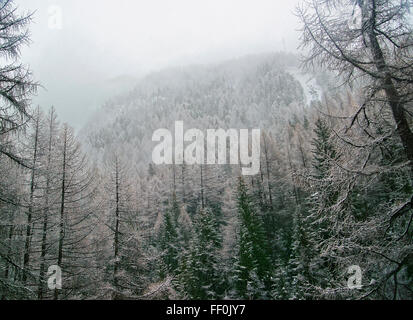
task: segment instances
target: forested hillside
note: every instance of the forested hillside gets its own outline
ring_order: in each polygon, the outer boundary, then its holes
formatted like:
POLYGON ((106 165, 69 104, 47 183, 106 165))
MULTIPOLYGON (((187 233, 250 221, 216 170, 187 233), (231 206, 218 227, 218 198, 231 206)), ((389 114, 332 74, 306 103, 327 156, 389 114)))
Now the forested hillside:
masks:
MULTIPOLYGON (((404 24, 408 8, 395 1, 376 1, 372 16, 364 10, 365 28, 350 30, 329 16, 320 0, 314 14, 311 6, 297 11, 303 22, 303 45, 308 52, 307 59, 283 52, 248 56, 216 64, 168 69, 143 77, 131 92, 109 99, 91 118, 88 125, 77 135, 69 124, 61 123, 54 108, 30 106, 29 98, 38 86, 27 72, 12 65, 0 69, 0 299, 20 299, 195 299, 413 299, 412 186, 412 162, 413 62, 411 29, 393 29, 387 22, 404 24), (261 163, 259 175, 242 177, 239 165, 156 165, 152 163, 153 132, 162 127, 174 131, 175 121, 183 121, 186 129, 261 129, 261 163), (50 289, 50 265, 62 269, 62 288, 50 289), (361 271, 359 282, 350 280, 356 269, 361 271)), ((24 29, 29 22, 11 14, 12 2, 0 9, 0 21, 14 22, 18 27, 0 30, 0 38, 20 35, 20 45, 26 44, 24 29)), ((7 43, 0 47, 1 56, 19 53, 14 43, 7 43)))

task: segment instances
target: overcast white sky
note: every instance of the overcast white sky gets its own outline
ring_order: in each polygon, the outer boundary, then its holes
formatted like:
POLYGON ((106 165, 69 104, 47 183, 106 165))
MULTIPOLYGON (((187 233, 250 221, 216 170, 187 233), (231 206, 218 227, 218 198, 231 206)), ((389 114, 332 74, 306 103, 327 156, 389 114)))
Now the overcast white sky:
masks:
POLYGON ((168 66, 173 66, 214 61, 242 56, 248 54, 286 49, 293 52, 297 45, 297 19, 292 13, 299 0, 97 0, 14 0, 21 10, 36 11, 31 29, 33 44, 23 51, 23 61, 30 64, 36 78, 46 87, 48 91, 41 90, 35 102, 44 106, 55 105, 62 119, 77 127, 82 125, 88 112, 102 102, 98 87, 109 79, 124 75, 138 77, 152 70, 158 70, 168 66), (50 29, 50 21, 54 21, 55 6, 61 9, 62 19, 62 29, 50 29))

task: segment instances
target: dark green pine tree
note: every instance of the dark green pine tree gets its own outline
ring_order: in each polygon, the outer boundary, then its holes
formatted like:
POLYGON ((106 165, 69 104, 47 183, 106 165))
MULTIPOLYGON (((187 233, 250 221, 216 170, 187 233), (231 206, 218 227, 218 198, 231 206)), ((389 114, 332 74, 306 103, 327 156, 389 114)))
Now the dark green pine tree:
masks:
POLYGON ((272 276, 272 270, 269 247, 265 236, 265 232, 263 226, 260 216, 256 212, 246 186, 244 180, 240 177, 238 189, 238 206, 240 222, 238 255, 235 265, 235 287, 237 298, 246 299, 267 299, 271 297, 272 276))
POLYGON ((332 237, 331 228, 332 211, 332 207, 337 201, 340 191, 338 185, 331 180, 331 170, 334 165, 333 161, 339 159, 339 154, 332 138, 332 131, 324 119, 318 119, 315 124, 316 128, 314 129, 315 137, 312 142, 313 148, 312 175, 313 194, 307 198, 303 205, 308 206, 309 210, 301 210, 295 220, 295 229, 292 250, 291 260, 293 271, 293 280, 292 285, 297 289, 295 297, 309 299, 311 295, 312 288, 328 287, 333 275, 332 276, 334 262, 330 258, 320 254, 325 243, 332 237), (304 211, 309 213, 304 215, 304 211))
POLYGON ((305 299, 309 298, 307 290, 311 281, 310 266, 313 253, 310 237, 311 229, 310 231, 311 222, 309 221, 309 217, 304 217, 301 208, 297 207, 294 217, 294 223, 292 239, 293 240, 291 253, 288 265, 288 282, 290 286, 288 292, 289 290, 290 299, 305 299))
POLYGON ((325 121, 319 118, 315 123, 316 127, 314 130, 316 137, 313 139, 312 144, 314 148, 313 153, 314 158, 313 161, 313 166, 315 173, 315 178, 322 179, 326 177, 331 166, 331 159, 335 159, 337 155, 336 151, 333 145, 330 141, 331 135, 331 130, 325 121))
POLYGON ((223 279, 219 271, 219 251, 222 247, 222 239, 220 235, 220 230, 216 228, 217 224, 215 215, 213 211, 209 209, 201 209, 195 222, 195 233, 191 244, 191 248, 187 258, 182 260, 181 271, 178 287, 184 296, 192 300, 198 300, 217 299, 221 297, 222 293, 222 285, 223 279))
POLYGON ((164 220, 160 231, 159 238, 160 236, 159 243, 161 254, 161 261, 160 274, 161 278, 165 278, 166 276, 176 274, 179 264, 179 258, 181 250, 179 229, 178 220, 180 212, 176 197, 173 197, 171 208, 165 212, 164 220))
POLYGON ((312 199, 309 199, 315 209, 320 213, 323 211, 330 211, 330 207, 336 202, 338 195, 336 188, 328 179, 330 171, 333 165, 332 160, 337 160, 339 157, 335 146, 331 140, 331 130, 325 121, 319 118, 316 122, 314 132, 316 136, 312 141, 313 149, 313 163, 312 161, 313 177, 317 182, 315 186, 317 193, 312 199))

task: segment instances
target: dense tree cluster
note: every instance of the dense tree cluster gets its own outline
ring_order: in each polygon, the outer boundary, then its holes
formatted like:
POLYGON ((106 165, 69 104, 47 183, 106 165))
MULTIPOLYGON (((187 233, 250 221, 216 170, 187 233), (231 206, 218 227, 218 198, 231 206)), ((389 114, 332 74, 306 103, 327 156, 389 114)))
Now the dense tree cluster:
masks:
MULTIPOLYGON (((315 1, 304 4, 297 12, 303 23, 303 44, 310 48, 307 66, 317 63, 341 74, 308 71, 303 76, 313 78, 311 89, 298 77, 297 60, 294 56, 280 53, 248 57, 208 67, 191 67, 169 70, 148 76, 130 93, 113 99, 102 108, 78 137, 68 125, 59 123, 55 110, 31 109, 27 98, 36 86, 21 67, 10 71, 0 68, 0 94, 3 98, 0 109, 0 299, 409 299, 413 299, 412 186, 411 130, 412 120, 412 36, 407 19, 410 1, 315 1), (241 177, 238 165, 172 165, 156 166, 150 163, 153 144, 150 137, 156 129, 173 127, 178 120, 197 128, 261 128, 261 170, 257 176, 241 177), (50 288, 51 265, 62 269, 62 288, 50 288), (336 19, 338 14, 351 18, 357 8, 363 20, 358 28, 336 19), (347 285, 353 265, 362 270, 361 284, 356 288, 347 285), (332 78, 347 83, 339 88, 332 87, 332 78)), ((27 36, 23 29, 30 18, 17 17, 10 0, 0 6, 0 52, 14 58, 27 36)))

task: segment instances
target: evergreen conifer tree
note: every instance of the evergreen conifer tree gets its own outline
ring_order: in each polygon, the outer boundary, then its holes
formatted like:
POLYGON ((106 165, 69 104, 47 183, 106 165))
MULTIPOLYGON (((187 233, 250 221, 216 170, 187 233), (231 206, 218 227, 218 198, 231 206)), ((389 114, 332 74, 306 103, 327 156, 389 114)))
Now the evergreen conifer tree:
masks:
POLYGON ((238 208, 240 217, 239 246, 237 261, 235 265, 235 281, 236 291, 239 298, 248 299, 254 299, 267 298, 270 296, 272 267, 271 265, 270 254, 261 219, 255 211, 244 180, 240 177, 238 189, 238 208))

